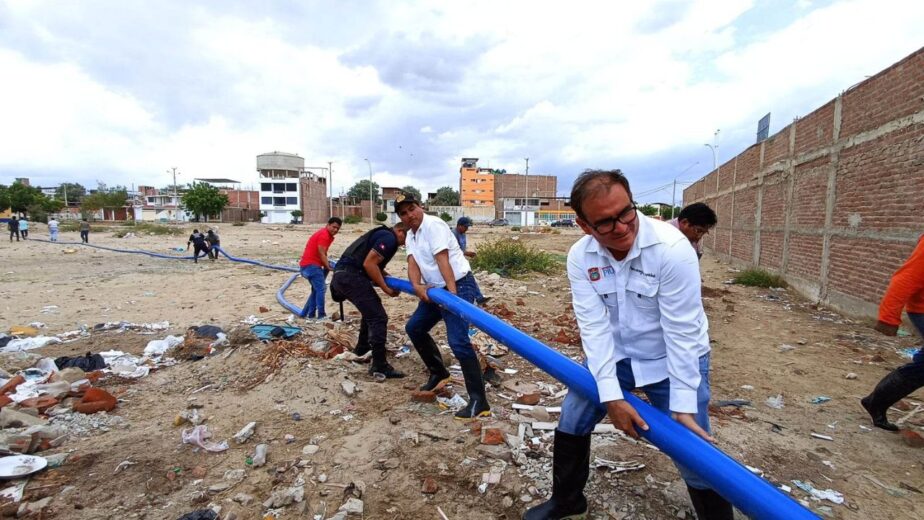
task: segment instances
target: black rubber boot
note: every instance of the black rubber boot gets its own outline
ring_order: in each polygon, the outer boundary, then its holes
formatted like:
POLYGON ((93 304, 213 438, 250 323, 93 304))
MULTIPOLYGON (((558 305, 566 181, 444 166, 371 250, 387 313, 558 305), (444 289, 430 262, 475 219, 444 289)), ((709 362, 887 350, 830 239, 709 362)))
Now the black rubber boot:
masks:
POLYGON ((386 353, 384 345, 377 345, 372 348, 372 361, 368 374, 373 375, 377 373, 382 374, 387 378, 401 378, 405 377, 405 374, 393 368, 386 360, 386 353))
POLYGON ((874 426, 889 431, 898 431, 899 427, 888 421, 887 411, 892 405, 912 392, 920 386, 920 382, 904 377, 900 368, 891 372, 880 381, 871 394, 861 399, 861 404, 871 417, 874 426))
POLYGON ((687 487, 693 507, 696 513, 698 520, 734 520, 734 513, 732 505, 720 495, 711 489, 698 489, 688 486, 687 487))
POLYGON ((466 420, 490 416, 490 406, 487 400, 480 362, 476 357, 459 360, 465 382, 466 388, 469 398, 467 405, 455 414, 455 419, 466 420))
POLYGON ((450 378, 450 374, 443 363, 442 357, 437 346, 433 340, 428 337, 425 342, 421 345, 414 344, 414 347, 424 364, 428 369, 430 374, 426 383, 419 388, 421 391, 433 391, 449 382, 450 378))
POLYGON ((583 490, 589 476, 589 466, 591 435, 578 436, 555 430, 553 450, 553 470, 552 495, 549 500, 526 511, 523 520, 582 520, 586 518, 588 509, 583 490))

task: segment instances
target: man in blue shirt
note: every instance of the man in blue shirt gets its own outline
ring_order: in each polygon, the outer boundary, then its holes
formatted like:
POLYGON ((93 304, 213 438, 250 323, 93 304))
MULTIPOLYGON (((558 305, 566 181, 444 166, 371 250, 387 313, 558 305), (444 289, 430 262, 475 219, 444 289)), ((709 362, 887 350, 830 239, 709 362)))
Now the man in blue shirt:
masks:
MULTIPOLYGON (((459 218, 455 227, 452 231, 465 257, 470 258, 474 258, 477 254, 472 251, 467 251, 467 241, 466 232, 472 224, 471 218, 463 216, 464 217, 459 218)), ((475 282, 475 286, 476 292, 475 297, 475 301, 478 305, 482 306, 490 300, 490 297, 485 297, 482 292, 476 281, 475 282)))
POLYGON ((386 285, 384 268, 396 253, 399 246, 404 245, 407 227, 401 222, 391 228, 380 226, 366 233, 353 242, 344 252, 334 266, 334 275, 331 282, 331 294, 335 301, 348 300, 358 309, 362 316, 360 330, 357 344, 353 352, 360 356, 372 350, 372 362, 369 370, 370 374, 381 374, 388 378, 404 378, 405 374, 397 370, 388 363, 386 357, 386 347, 388 316, 373 286, 377 286, 390 297, 397 297, 400 293, 386 285))

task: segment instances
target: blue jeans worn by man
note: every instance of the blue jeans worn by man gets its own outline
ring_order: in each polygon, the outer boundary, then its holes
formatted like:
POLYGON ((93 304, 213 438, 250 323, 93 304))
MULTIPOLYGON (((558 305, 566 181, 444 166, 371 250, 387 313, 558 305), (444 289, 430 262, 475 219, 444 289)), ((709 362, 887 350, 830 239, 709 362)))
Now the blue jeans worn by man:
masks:
POLYGON ((307 265, 301 269, 300 274, 310 282, 312 289, 306 304, 305 309, 306 313, 305 317, 311 319, 316 318, 320 319, 326 317, 325 303, 326 281, 327 271, 323 267, 315 265, 307 265))
MULTIPOLYGON (((419 345, 432 346, 432 351, 439 357, 439 350, 429 332, 440 320, 444 320, 447 331, 447 340, 452 351, 456 358, 460 360, 478 358, 472 346, 468 333, 469 325, 464 319, 434 303, 429 303, 421 301, 406 325, 406 331, 415 347, 419 345)), ((474 304, 476 291, 474 276, 470 272, 456 282, 457 297, 474 304)), ((436 358, 423 359, 429 369, 432 361, 436 372, 445 372, 441 358, 436 358)))

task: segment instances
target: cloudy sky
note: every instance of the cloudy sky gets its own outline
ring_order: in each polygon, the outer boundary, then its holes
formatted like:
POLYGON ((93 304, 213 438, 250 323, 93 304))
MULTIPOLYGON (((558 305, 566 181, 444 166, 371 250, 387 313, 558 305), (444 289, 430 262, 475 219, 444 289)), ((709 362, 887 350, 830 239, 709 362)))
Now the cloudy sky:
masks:
MULTIPOLYGON (((335 194, 368 175, 367 157, 377 183, 387 186, 415 185, 425 191, 457 183, 460 157, 478 157, 482 166, 522 173, 527 156, 531 174, 557 174, 561 193, 567 192, 576 173, 590 167, 619 167, 629 174, 637 194, 647 192, 675 179, 694 180, 712 170, 713 154, 703 143, 712 143, 717 128, 720 163, 753 143, 758 118, 772 111, 771 133, 924 45, 924 2, 917 0, 776 1, 663 0, 654 2, 468 1, 464 2, 362 1, 74 1, 0 0, 0 184, 28 176, 36 186, 63 182, 166 185, 172 181, 166 170, 177 166, 182 183, 197 177, 225 177, 255 183, 255 155, 275 150, 300 154, 310 167, 332 163, 335 194)), ((669 189, 638 197, 644 201, 670 200, 669 189)))

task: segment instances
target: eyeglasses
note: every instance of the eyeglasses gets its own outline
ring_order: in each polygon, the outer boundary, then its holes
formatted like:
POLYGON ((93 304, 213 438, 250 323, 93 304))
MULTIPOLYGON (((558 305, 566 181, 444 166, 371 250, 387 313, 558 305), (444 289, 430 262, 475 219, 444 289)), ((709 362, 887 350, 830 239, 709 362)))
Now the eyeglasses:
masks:
POLYGON ((632 224, 637 217, 637 205, 633 203, 633 204, 621 211, 617 216, 608 218, 590 226, 594 231, 601 235, 611 233, 615 228, 617 222, 626 225, 632 224))

